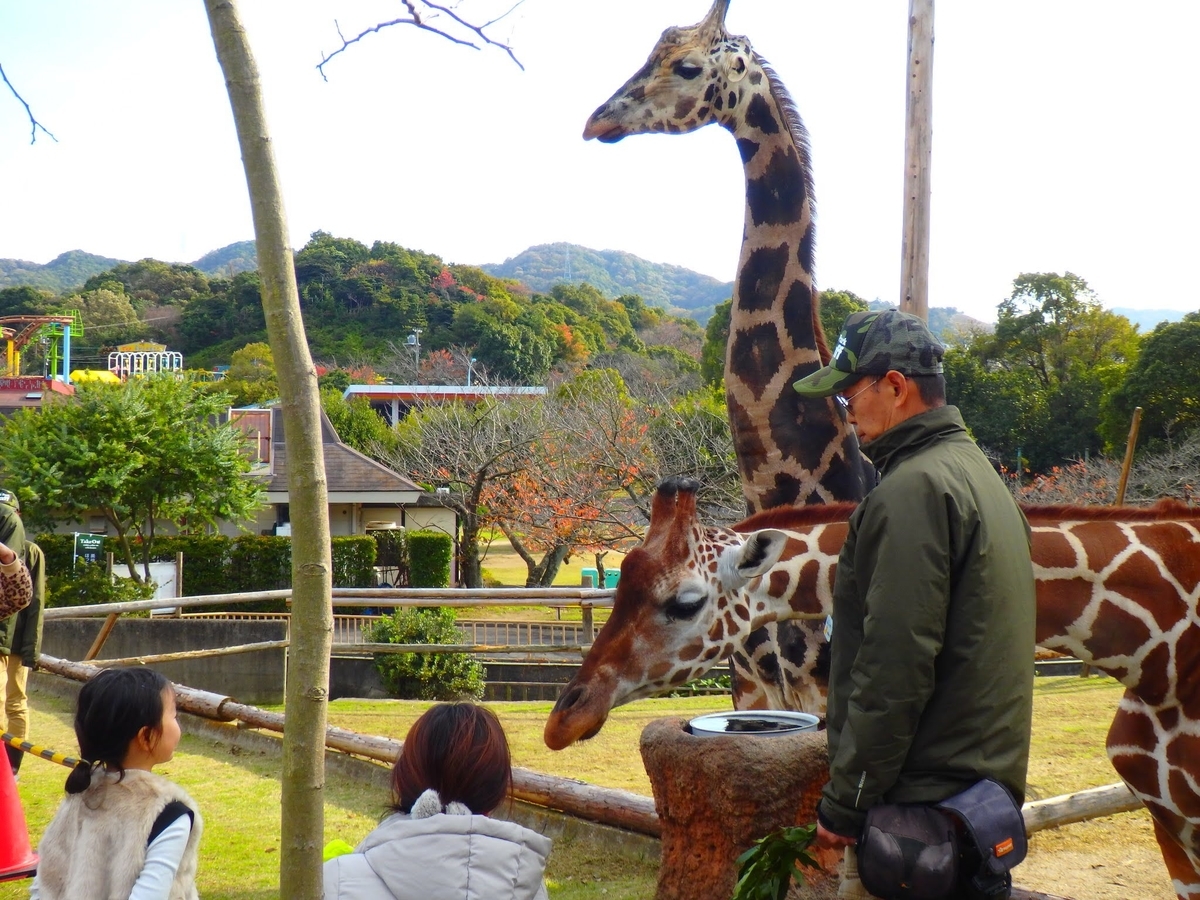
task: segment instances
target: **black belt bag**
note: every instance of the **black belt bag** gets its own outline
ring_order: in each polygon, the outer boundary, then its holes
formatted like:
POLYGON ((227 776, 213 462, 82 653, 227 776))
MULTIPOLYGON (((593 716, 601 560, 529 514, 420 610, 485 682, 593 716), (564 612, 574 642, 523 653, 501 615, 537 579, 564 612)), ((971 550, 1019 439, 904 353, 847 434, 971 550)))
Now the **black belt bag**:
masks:
POLYGON ((1027 847, 1024 824, 1019 807, 1005 786, 986 778, 962 792, 936 804, 904 804, 880 805, 869 809, 857 850, 859 875, 866 890, 883 900, 942 900, 964 892, 972 898, 1007 897, 1011 881, 1008 872, 1026 857, 1027 847), (960 840, 959 825, 965 833, 966 840, 960 840))

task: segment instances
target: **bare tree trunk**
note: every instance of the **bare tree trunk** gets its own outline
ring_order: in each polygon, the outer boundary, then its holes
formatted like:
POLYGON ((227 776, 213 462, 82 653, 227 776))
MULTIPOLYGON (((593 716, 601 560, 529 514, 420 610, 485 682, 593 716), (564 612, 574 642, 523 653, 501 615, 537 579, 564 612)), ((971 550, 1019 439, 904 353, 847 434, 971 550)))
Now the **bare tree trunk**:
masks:
POLYGON ((280 895, 297 900, 320 900, 322 893, 324 743, 327 715, 329 657, 332 639, 331 567, 326 478, 320 436, 320 410, 317 378, 304 333, 281 189, 265 117, 258 73, 234 0, 205 0, 216 51, 226 81, 250 194, 267 331, 278 375, 288 457, 287 468, 289 497, 292 513, 292 626, 287 678, 282 787, 280 895))

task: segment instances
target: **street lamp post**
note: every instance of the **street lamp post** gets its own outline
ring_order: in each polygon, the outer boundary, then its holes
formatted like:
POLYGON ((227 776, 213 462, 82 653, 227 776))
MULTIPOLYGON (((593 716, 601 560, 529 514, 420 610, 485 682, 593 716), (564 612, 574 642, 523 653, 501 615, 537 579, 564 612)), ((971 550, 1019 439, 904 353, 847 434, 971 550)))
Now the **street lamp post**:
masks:
POLYGON ((466 380, 466 386, 468 387, 472 386, 473 366, 476 361, 476 358, 470 356, 468 366, 468 370, 466 380))
POLYGON ((419 338, 422 331, 422 328, 414 328, 412 333, 407 338, 406 344, 413 349, 414 355, 414 363, 419 369, 420 343, 419 338))

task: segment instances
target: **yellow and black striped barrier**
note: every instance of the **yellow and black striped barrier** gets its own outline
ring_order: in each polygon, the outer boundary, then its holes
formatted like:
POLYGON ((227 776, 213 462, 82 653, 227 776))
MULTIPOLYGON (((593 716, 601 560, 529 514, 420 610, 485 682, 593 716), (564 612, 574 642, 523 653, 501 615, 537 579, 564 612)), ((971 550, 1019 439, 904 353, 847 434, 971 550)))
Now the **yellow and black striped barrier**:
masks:
POLYGON ((40 746, 16 737, 9 733, 4 733, 0 738, 0 742, 34 756, 54 762, 69 768, 73 768, 81 761, 77 758, 68 756, 48 748, 40 746))

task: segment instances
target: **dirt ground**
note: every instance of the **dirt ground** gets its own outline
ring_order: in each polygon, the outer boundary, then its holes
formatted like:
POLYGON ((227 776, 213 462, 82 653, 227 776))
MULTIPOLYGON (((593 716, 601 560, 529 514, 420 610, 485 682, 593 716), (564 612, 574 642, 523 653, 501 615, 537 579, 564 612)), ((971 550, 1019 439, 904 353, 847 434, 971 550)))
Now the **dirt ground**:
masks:
POLYGON ((1172 900, 1176 897, 1155 840, 1149 814, 1143 810, 1075 824, 1034 834, 1026 861, 1014 871, 1014 881, 1023 887, 1078 900, 1172 900))

